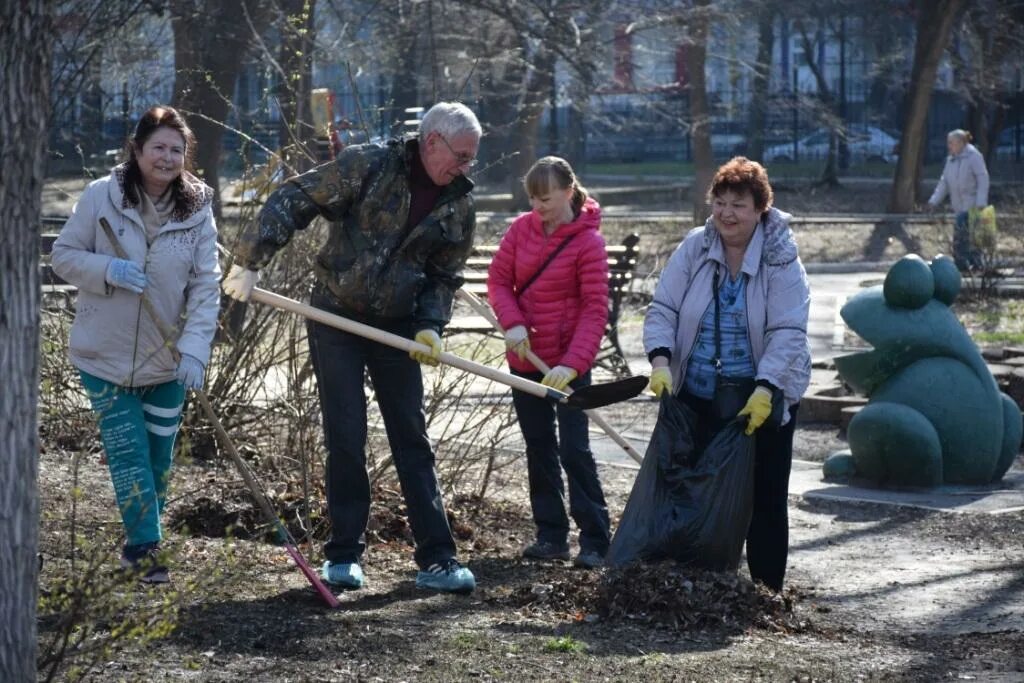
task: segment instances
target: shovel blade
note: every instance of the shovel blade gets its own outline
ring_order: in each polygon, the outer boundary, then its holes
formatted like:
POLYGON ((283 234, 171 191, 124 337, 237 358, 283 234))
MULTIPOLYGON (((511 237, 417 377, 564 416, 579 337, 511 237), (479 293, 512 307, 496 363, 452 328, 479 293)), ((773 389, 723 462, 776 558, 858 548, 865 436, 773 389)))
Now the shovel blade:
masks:
POLYGON ((630 399, 640 394, 648 384, 648 377, 640 375, 608 383, 595 384, 577 389, 565 399, 565 404, 584 410, 590 410, 630 399))

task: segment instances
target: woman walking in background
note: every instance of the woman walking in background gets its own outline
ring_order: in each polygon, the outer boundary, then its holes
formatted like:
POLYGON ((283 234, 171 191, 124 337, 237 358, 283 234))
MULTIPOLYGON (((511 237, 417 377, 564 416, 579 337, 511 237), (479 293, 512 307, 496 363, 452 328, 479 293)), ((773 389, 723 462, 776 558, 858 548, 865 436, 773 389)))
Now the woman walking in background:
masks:
POLYGON ((949 131, 947 138, 947 148, 949 153, 939 182, 928 202, 929 207, 937 207, 948 196, 955 215, 953 246, 954 261, 961 271, 982 266, 980 255, 972 243, 969 227, 969 211, 974 208, 984 208, 988 205, 989 176, 982 153, 971 143, 971 133, 961 129, 949 131))
MULTIPOLYGON (((513 373, 561 390, 590 385, 590 373, 604 333, 608 314, 608 265, 604 239, 600 233, 601 208, 583 189, 568 162, 551 155, 536 162, 523 180, 533 210, 516 218, 505 233, 488 272, 488 296, 505 335, 508 362, 513 373), (552 369, 545 374, 537 370, 525 357, 530 349, 552 369)), ((576 566, 591 568, 601 566, 609 545, 610 521, 588 436, 588 418, 582 411, 513 390, 513 401, 526 446, 531 505, 537 530, 536 540, 523 550, 524 558, 569 560, 569 523, 564 504, 563 468, 568 481, 569 511, 580 531, 576 566)))
POLYGON ((109 176, 89 184, 53 246, 52 267, 59 276, 78 288, 77 310, 70 334, 70 360, 78 370, 98 420, 126 536, 120 563, 146 583, 166 583, 170 577, 160 551, 161 519, 186 388, 201 389, 216 325, 219 306, 219 271, 211 189, 189 171, 196 140, 181 114, 168 106, 154 106, 142 116, 127 146, 127 161, 113 169, 109 176), (173 349, 142 305, 143 292, 163 321, 174 325, 173 349), (125 250, 128 258, 118 258, 115 241, 125 250))

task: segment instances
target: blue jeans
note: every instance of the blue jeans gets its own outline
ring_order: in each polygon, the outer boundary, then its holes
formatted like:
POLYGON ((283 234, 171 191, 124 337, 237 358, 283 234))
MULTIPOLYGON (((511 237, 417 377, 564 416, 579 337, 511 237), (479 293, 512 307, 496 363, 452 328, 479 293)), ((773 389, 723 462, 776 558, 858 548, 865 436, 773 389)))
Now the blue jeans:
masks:
POLYGON ((972 267, 977 268, 981 266, 980 254, 972 244, 969 225, 969 214, 966 210, 955 214, 953 246, 953 254, 955 263, 960 270, 965 270, 972 267))
POLYGON ((176 381, 146 387, 122 387, 81 371, 80 376, 94 410, 97 414, 108 466, 126 534, 126 547, 160 543, 162 536, 160 517, 163 511, 172 462, 174 442, 179 428, 185 393, 183 385, 176 381))
MULTIPOLYGON (((513 389, 513 402, 525 441, 531 504, 539 542, 567 544, 569 529, 568 518, 565 511, 562 469, 566 471, 569 493, 569 511, 580 531, 579 542, 581 551, 594 551, 603 556, 608 549, 610 538, 610 521, 594 458, 589 446, 588 419, 582 411, 513 389)), ((589 371, 569 384, 574 389, 590 385, 591 379, 589 371)), ((514 374, 539 382, 543 377, 542 372, 524 373, 513 370, 514 374)))
MULTIPOLYGON (((327 502, 332 527, 330 538, 324 548, 325 558, 331 562, 344 563, 359 561, 365 549, 365 533, 370 507, 370 484, 367 472, 365 447, 368 428, 363 370, 368 370, 383 419, 416 546, 415 559, 420 568, 455 557, 456 549, 437 482, 434 454, 427 435, 423 406, 423 387, 420 366, 407 353, 309 320, 307 326, 310 350, 320 398, 328 459, 326 469, 327 502)), ((346 313, 331 307, 331 298, 314 290, 312 305, 342 315, 346 313)), ((411 339, 411 321, 405 320, 384 327, 388 331, 411 339)))

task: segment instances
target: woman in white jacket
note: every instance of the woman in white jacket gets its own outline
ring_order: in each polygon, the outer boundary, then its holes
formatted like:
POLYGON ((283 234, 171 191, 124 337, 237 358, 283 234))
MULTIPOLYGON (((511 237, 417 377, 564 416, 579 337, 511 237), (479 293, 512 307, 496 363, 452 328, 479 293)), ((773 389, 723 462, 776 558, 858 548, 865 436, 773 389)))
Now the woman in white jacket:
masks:
POLYGON ((754 387, 737 415, 748 416, 746 435, 755 435, 753 515, 746 538, 747 561, 752 578, 777 591, 782 589, 788 551, 788 490, 796 411, 810 378, 810 354, 807 332, 809 309, 809 286, 789 224, 790 216, 772 207, 773 193, 763 165, 738 156, 717 169, 707 196, 713 212, 705 226, 690 231, 671 257, 661 275, 644 323, 643 343, 652 365, 651 388, 658 397, 668 391, 696 412, 698 449, 734 414, 716 416, 714 402, 716 387, 725 379, 741 378, 754 387), (775 404, 785 409, 774 415, 775 404))
POLYGON ((973 208, 983 208, 988 205, 989 176, 982 153, 970 143, 971 134, 961 128, 948 132, 947 141, 948 157, 938 184, 928 202, 930 207, 938 207, 948 194, 955 216, 953 250, 954 259, 960 270, 981 267, 980 254, 972 245, 969 230, 969 211, 973 208))
POLYGON ((91 183, 80 197, 52 250, 53 271, 78 288, 75 319, 70 332, 70 355, 95 410, 126 535, 121 564, 147 583, 167 583, 169 574, 158 550, 162 535, 160 523, 186 388, 201 388, 219 310, 219 267, 216 249, 216 232, 211 203, 213 191, 188 171, 196 139, 181 115, 171 107, 155 106, 143 114, 127 147, 128 161, 114 168, 109 176, 91 183), (165 324, 173 327, 174 338, 167 340, 141 304, 144 291, 165 324), (113 242, 119 242, 129 258, 118 258, 113 242), (112 229, 113 241, 100 224, 104 218, 112 229))

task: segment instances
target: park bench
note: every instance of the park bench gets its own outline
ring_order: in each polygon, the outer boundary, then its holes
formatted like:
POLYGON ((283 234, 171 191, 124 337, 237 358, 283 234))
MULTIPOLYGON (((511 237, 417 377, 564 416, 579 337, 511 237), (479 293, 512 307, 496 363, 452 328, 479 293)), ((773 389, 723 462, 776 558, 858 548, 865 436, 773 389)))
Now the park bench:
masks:
POLYGON ((40 261, 41 305, 44 310, 62 309, 72 311, 77 288, 61 278, 53 271, 50 259, 54 243, 68 217, 62 216, 43 216, 40 220, 41 226, 39 243, 40 247, 40 261))
MULTIPOLYGON (((639 235, 630 233, 621 244, 607 246, 609 270, 609 315, 605 334, 595 362, 596 366, 601 367, 620 377, 630 376, 631 372, 619 340, 618 327, 624 297, 633 278, 638 256, 639 235)), ((467 261, 463 275, 465 280, 463 289, 486 301, 487 295, 487 276, 488 268, 497 249, 497 245, 477 245, 467 261)), ((483 316, 477 315, 455 316, 445 329, 448 334, 466 333, 496 334, 495 330, 483 316)))

